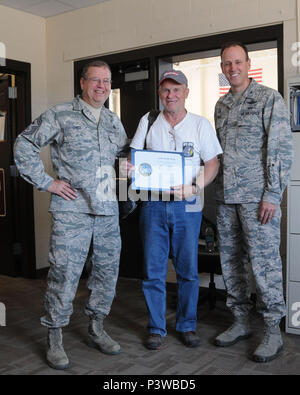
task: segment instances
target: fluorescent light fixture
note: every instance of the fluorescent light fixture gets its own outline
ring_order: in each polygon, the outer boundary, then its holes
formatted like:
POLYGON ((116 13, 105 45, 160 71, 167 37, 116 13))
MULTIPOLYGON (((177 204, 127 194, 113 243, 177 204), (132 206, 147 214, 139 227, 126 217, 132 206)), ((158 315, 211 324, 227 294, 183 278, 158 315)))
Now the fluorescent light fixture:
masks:
POLYGON ((149 79, 149 71, 147 70, 140 70, 142 71, 127 73, 125 73, 125 82, 137 81, 141 80, 145 80, 149 79))

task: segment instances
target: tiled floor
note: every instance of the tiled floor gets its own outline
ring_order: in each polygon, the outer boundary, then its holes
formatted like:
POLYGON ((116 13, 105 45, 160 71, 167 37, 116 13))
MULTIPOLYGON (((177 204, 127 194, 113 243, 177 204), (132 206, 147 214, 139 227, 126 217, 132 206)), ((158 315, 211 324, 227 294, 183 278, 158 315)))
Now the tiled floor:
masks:
POLYGON ((261 320, 254 313, 252 322, 254 336, 229 348, 220 348, 213 346, 212 339, 232 322, 224 303, 219 301, 215 310, 210 311, 206 304, 200 306, 198 332, 202 339, 201 346, 196 349, 188 349, 181 344, 174 328, 175 312, 171 307, 172 295, 168 296, 168 309, 167 313, 168 331, 164 349, 160 351, 150 351, 144 348, 143 343, 146 335, 147 313, 141 289, 141 281, 121 278, 118 282, 117 293, 110 316, 106 320, 106 331, 122 344, 123 352, 116 356, 108 356, 86 346, 87 318, 83 313, 83 309, 87 295, 85 280, 81 280, 74 304, 74 311, 70 324, 64 331, 64 340, 65 348, 70 360, 70 368, 65 371, 56 371, 48 367, 45 361, 46 329, 40 326, 39 319, 43 312, 42 300, 45 288, 45 280, 30 280, 0 276, 0 301, 6 305, 6 327, 0 327, 0 375, 147 375, 151 374, 164 375, 247 375, 300 374, 300 336, 283 334, 285 347, 279 358, 267 364, 258 364, 251 361, 250 357, 260 339, 262 328, 261 320))

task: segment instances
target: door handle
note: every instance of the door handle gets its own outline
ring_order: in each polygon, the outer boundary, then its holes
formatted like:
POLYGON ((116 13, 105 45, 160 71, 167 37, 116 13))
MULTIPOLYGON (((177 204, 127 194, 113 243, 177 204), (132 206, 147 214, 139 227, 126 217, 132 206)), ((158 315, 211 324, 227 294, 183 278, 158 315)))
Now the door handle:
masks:
POLYGON ((5 185, 5 173, 3 168, 0 168, 0 217, 5 217, 6 215, 6 202, 5 185))
POLYGON ((15 178, 18 177, 19 173, 17 168, 16 165, 11 165, 10 168, 10 176, 15 178))

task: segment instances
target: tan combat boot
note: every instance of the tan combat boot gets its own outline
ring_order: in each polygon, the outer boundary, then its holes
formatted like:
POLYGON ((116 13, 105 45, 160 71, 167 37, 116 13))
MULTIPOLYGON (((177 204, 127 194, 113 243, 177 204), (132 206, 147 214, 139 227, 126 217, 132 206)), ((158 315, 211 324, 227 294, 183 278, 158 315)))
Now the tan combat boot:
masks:
POLYGON ((49 327, 48 331, 48 335, 47 340, 48 344, 47 355, 47 362, 50 367, 54 369, 61 370, 65 369, 69 367, 69 361, 67 356, 64 350, 62 340, 62 328, 56 328, 50 329, 49 327))
POLYGON ((253 360, 256 362, 267 362, 271 361, 277 357, 280 352, 283 348, 283 343, 281 334, 279 324, 275 324, 277 325, 266 326, 264 332, 264 336, 262 341, 255 351, 253 355, 253 360))
POLYGON ((227 347, 233 345, 239 341, 244 339, 248 339, 252 334, 250 328, 248 317, 246 318, 235 318, 234 324, 230 326, 227 330, 216 337, 215 341, 215 345, 218 346, 223 347, 227 347))
POLYGON ((113 355, 119 354, 121 352, 121 348, 119 344, 110 337, 105 331, 103 327, 103 318, 96 317, 98 318, 91 318, 90 321, 88 331, 89 341, 89 345, 98 349, 102 352, 106 354, 113 355))

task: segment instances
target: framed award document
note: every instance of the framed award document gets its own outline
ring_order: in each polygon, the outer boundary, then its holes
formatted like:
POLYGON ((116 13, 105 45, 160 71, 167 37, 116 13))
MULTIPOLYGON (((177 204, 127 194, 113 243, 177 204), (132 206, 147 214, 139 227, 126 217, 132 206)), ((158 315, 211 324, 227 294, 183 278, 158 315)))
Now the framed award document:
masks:
POLYGON ((167 191, 171 189, 171 187, 184 184, 184 155, 180 152, 159 151, 141 150, 131 149, 131 161, 135 168, 132 174, 132 180, 131 189, 148 190, 167 191))

